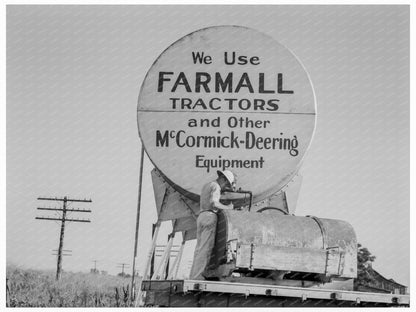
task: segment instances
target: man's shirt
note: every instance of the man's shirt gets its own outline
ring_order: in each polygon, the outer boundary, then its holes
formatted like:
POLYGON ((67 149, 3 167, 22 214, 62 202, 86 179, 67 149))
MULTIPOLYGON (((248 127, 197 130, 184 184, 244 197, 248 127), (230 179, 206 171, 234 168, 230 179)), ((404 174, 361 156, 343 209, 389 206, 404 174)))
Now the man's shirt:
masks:
POLYGON ((200 201, 200 211, 211 210, 217 210, 217 209, 214 205, 215 202, 219 202, 221 193, 221 188, 219 184, 215 181, 214 181, 204 185, 201 192, 200 201))

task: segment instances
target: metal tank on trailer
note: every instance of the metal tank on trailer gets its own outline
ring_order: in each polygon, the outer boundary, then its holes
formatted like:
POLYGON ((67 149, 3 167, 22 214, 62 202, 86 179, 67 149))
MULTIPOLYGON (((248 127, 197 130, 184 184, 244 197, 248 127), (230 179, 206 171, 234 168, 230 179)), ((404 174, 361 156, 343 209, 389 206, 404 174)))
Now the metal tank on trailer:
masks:
MULTIPOLYGON (((258 282, 258 279, 248 278, 248 276, 258 276, 267 271, 264 275, 274 280, 273 284, 305 286, 305 280, 311 281, 309 285, 318 285, 329 281, 333 278, 346 280, 355 278, 357 273, 357 243, 355 233, 351 225, 344 221, 338 220, 318 218, 313 216, 301 217, 287 214, 270 206, 257 212, 245 212, 229 210, 222 210, 219 214, 214 251, 211 260, 211 268, 207 275, 211 279, 215 278, 228 280, 234 273, 238 272, 240 276, 239 280, 247 282, 258 282), (296 283, 295 280, 303 280, 296 283)), ((344 289, 352 287, 352 280, 344 285, 344 289)))

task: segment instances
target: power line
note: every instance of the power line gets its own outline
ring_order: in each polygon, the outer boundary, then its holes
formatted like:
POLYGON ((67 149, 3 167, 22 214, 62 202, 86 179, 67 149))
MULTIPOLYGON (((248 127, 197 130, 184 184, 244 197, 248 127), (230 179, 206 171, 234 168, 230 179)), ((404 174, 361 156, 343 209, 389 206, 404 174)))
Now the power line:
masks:
POLYGON ((56 217, 36 217, 36 219, 43 220, 61 221, 61 229, 60 233, 59 246, 57 252, 57 265, 56 280, 60 279, 62 268, 62 256, 71 256, 68 254, 63 254, 64 235, 65 229, 65 222, 82 222, 87 223, 92 222, 88 219, 81 219, 67 218, 66 216, 67 212, 86 212, 90 214, 91 210, 81 209, 67 209, 67 202, 81 202, 90 203, 93 201, 90 199, 70 199, 66 196, 62 198, 54 197, 38 197, 37 200, 59 201, 63 202, 63 208, 37 207, 38 210, 57 211, 63 212, 60 218, 56 217))
MULTIPOLYGON (((65 218, 65 221, 72 222, 84 222, 89 223, 92 222, 88 219, 75 219, 65 218)), ((58 218, 44 217, 36 217, 36 219, 43 220, 47 220, 62 221, 62 218, 58 218)))
MULTIPOLYGON (((63 248, 62 252, 62 256, 72 256, 72 250, 64 250, 63 248)), ((59 252, 58 254, 58 250, 55 249, 51 251, 55 253, 52 253, 52 255, 58 256, 59 252)))
MULTIPOLYGON (((36 208, 39 210, 46 210, 59 211, 63 211, 63 209, 61 208, 40 207, 36 208)), ((68 211, 71 212, 91 212, 91 210, 79 209, 66 209, 67 213, 68 211)))

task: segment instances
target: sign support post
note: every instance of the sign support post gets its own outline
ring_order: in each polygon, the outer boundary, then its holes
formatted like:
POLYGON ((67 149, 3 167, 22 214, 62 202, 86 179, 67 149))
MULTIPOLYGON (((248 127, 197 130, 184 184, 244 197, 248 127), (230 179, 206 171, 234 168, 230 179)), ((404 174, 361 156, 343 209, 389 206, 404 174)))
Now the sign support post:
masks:
POLYGON ((137 209, 136 222, 135 239, 134 248, 134 252, 132 270, 132 279, 131 294, 132 298, 134 298, 135 290, 135 277, 136 273, 135 269, 137 254, 138 237, 140 221, 141 198, 142 185, 143 173, 144 151, 144 149, 143 144, 141 150, 140 165, 139 178, 138 197, 137 209))

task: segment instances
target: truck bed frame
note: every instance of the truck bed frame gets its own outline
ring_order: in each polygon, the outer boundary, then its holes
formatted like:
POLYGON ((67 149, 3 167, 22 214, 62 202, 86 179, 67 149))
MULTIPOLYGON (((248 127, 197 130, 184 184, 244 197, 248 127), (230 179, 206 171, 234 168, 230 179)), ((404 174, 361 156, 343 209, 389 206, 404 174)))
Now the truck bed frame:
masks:
POLYGON ((374 307, 407 306, 411 305, 409 295, 377 293, 311 288, 239 283, 215 281, 187 280, 143 280, 141 287, 143 298, 142 305, 149 307, 153 306, 164 307, 303 307, 307 306, 312 307, 374 307))

